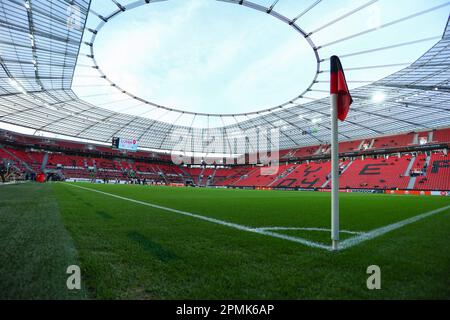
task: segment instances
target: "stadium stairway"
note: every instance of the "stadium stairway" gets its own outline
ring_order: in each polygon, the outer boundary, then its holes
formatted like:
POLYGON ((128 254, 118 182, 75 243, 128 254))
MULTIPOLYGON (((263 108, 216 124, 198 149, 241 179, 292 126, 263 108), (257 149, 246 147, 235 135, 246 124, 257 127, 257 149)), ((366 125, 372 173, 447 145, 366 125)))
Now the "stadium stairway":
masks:
POLYGON ((15 154, 2 146, 3 147, 0 147, 4 152, 10 156, 23 167, 30 171, 34 172, 34 171, 28 163, 20 158, 15 154))
MULTIPOLYGON (((429 168, 431 160, 431 156, 429 155, 427 155, 425 163, 427 168, 429 168)), ((428 173, 425 173, 425 177, 426 175, 428 173)))
POLYGON ((411 177, 407 187, 407 189, 411 190, 415 188, 414 187, 416 183, 417 177, 413 176, 415 177, 411 177))
POLYGON ((198 186, 200 186, 203 181, 204 177, 204 175, 203 177, 204 173, 205 167, 202 167, 202 168, 199 175, 198 176, 198 186))
MULTIPOLYGON (((349 170, 349 168, 353 162, 353 160, 349 161, 351 162, 346 163, 346 161, 340 162, 339 165, 341 169, 340 170, 340 175, 343 175, 348 168, 349 170)), ((331 170, 329 174, 330 178, 330 179, 325 181, 321 186, 321 188, 327 188, 327 187, 331 188, 331 170)))
POLYGON ((428 142, 432 142, 434 137, 434 131, 429 131, 428 134, 428 142))
POLYGON ((207 187, 210 184, 211 178, 210 178, 213 174, 214 173, 214 169, 208 168, 204 168, 202 175, 202 178, 203 186, 207 187))
POLYGON ((367 140, 361 140, 361 141, 358 147, 358 150, 361 150, 362 149, 364 144, 366 141, 367 140))
POLYGON ((44 172, 46 168, 48 162, 49 156, 48 152, 45 152, 43 157, 41 166, 41 170, 44 172))
POLYGON ((318 149, 317 147, 317 149, 314 153, 314 155, 320 155, 322 152, 322 146, 320 145, 318 149))
POLYGON ((363 141, 354 140, 352 141, 341 142, 339 145, 339 152, 341 153, 350 152, 354 152, 360 150, 363 141))
POLYGON ((268 186, 270 187, 274 185, 278 182, 280 182, 294 172, 297 167, 297 165, 288 165, 284 171, 279 175, 278 175, 276 179, 271 182, 268 186))
POLYGON ((322 188, 326 188, 329 183, 329 181, 325 181, 320 187, 322 188))
POLYGON ((417 157, 413 156, 410 161, 403 175, 405 176, 409 176, 410 174, 410 172, 415 163, 416 159, 416 158, 417 157))
POLYGON ((24 168, 19 168, 20 164, 15 160, 12 157, 9 153, 6 153, 6 152, 0 144, 0 161, 5 161, 12 167, 16 170, 20 172, 24 168))
POLYGON ((214 168, 213 172, 210 179, 207 179, 206 187, 207 185, 207 187, 211 185, 214 185, 214 180, 217 170, 217 168, 214 168))
MULTIPOLYGON (((411 176, 410 175, 410 173, 412 169, 416 162, 416 158, 417 157, 413 156, 409 164, 404 173, 404 176, 409 176, 411 177, 410 178, 409 183, 408 181, 407 189, 414 189, 415 181, 416 183, 416 178, 415 176, 411 176)), ((418 139, 418 136, 417 137, 418 139)))
POLYGON ((246 187, 251 186, 266 187, 270 185, 273 181, 277 179, 280 173, 286 171, 286 168, 292 165, 282 165, 280 166, 262 167, 258 167, 250 172, 248 174, 246 178, 236 183, 235 186, 244 186, 246 187))
POLYGON ((259 171, 260 169, 258 166, 257 168, 253 168, 253 169, 247 172, 243 175, 239 176, 241 177, 235 181, 230 185, 232 186, 236 186, 240 183, 252 176, 255 172, 255 171, 259 171))
POLYGON ((289 175, 289 178, 285 178, 275 185, 277 187, 289 187, 312 188, 317 188, 327 182, 326 177, 330 174, 331 169, 330 160, 325 162, 307 162, 297 166, 291 175, 289 175))
POLYGON ((340 175, 341 173, 341 175, 345 173, 346 169, 347 171, 351 165, 352 165, 353 161, 352 159, 348 164, 344 164, 346 163, 344 162, 341 164, 345 166, 344 167, 341 172, 340 175))
POLYGON ((189 172, 183 169, 182 166, 178 166, 178 167, 182 173, 184 181, 182 182, 186 183, 187 179, 188 180, 194 181, 193 177, 189 174, 189 172))
POLYGON ((169 181, 166 176, 163 170, 158 167, 160 166, 156 166, 156 167, 158 170, 158 175, 160 175, 164 180, 167 185, 169 182, 169 181))

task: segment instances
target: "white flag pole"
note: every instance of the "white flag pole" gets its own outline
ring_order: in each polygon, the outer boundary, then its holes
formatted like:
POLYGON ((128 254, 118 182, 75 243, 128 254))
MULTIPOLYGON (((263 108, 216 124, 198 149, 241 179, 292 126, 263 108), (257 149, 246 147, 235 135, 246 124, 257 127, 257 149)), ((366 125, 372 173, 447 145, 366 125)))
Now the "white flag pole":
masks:
POLYGON ((338 250, 339 236, 339 154, 338 131, 338 94, 331 94, 331 125, 332 129, 331 144, 331 161, 332 167, 331 174, 332 192, 331 203, 332 211, 331 220, 332 230, 331 230, 332 248, 334 251, 338 250))

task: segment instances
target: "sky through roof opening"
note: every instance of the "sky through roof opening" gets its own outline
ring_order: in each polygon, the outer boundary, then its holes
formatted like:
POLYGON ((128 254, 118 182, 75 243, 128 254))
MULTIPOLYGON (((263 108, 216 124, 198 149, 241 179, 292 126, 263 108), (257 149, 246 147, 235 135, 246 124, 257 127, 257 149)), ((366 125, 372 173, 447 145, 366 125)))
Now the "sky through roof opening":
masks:
POLYGON ((94 47, 95 57, 99 66, 110 79, 124 89, 135 95, 155 103, 188 111, 208 113, 239 113, 269 108, 293 99, 309 86, 314 77, 316 69, 316 61, 313 50, 301 35, 287 25, 270 16, 251 9, 230 4, 205 0, 189 1, 170 1, 142 6, 124 13, 108 22, 98 34, 94 47))

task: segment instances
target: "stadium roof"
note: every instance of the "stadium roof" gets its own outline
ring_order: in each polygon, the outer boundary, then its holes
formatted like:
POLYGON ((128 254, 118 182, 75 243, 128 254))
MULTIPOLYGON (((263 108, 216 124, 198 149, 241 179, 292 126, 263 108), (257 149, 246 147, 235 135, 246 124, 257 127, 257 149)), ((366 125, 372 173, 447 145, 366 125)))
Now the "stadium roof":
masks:
MULTIPOLYGON (((315 89, 316 85, 327 80, 328 61, 321 56, 322 47, 314 44, 314 32, 302 29, 296 20, 313 8, 314 3, 302 12, 278 13, 276 9, 280 1, 262 1, 218 0, 248 7, 271 15, 292 27, 308 41, 317 58, 317 73, 310 86, 286 103, 256 112, 237 114, 197 113, 157 104, 134 95, 110 80, 96 63, 93 50, 96 35, 106 23, 120 14, 139 6, 150 4, 157 1, 111 0, 112 10, 105 12, 94 12, 90 0, 4 0, 0 4, 0 122, 16 125, 39 131, 102 142, 109 142, 115 136, 137 139, 141 147, 155 149, 199 152, 234 153, 242 148, 242 132, 246 130, 266 130, 279 129, 279 148, 284 149, 326 143, 330 136, 330 107, 328 98, 317 99, 308 97, 309 92, 325 90, 315 89), (79 58, 85 51, 92 62, 89 66, 105 84, 141 104, 146 104, 156 111, 151 117, 147 117, 111 111, 99 105, 94 105, 77 96, 72 87, 75 69, 79 58), (92 25, 87 24, 88 14, 90 21, 97 21, 92 25), (306 99, 310 102, 299 103, 306 99)), ((352 90, 354 101, 348 120, 340 125, 340 141, 450 126, 450 27, 448 23, 444 35, 431 49, 415 62, 398 72, 379 80, 352 90)), ((343 41, 369 33, 441 8, 448 9, 449 2, 398 19, 374 29, 362 30, 337 41, 343 41)), ((427 39, 417 39, 413 41, 393 44, 374 44, 373 49, 365 51, 353 50, 348 56, 380 51, 395 47, 404 47, 427 39)), ((336 19, 324 24, 324 28, 361 10, 376 1, 368 2, 336 19)), ((264 147, 252 145, 250 152, 264 147)), ((383 65, 373 65, 365 68, 379 68, 383 65)))

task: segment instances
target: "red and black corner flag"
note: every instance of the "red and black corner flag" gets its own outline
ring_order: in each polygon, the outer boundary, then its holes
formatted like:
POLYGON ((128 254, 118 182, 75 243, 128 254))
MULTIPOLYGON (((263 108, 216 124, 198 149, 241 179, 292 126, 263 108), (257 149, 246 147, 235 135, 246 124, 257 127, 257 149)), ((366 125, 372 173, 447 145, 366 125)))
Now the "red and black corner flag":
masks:
POLYGON ((353 101, 349 91, 342 66, 340 61, 337 56, 332 56, 330 59, 331 64, 330 69, 331 74, 330 85, 330 94, 338 94, 338 119, 342 121, 346 119, 350 106, 353 101))

